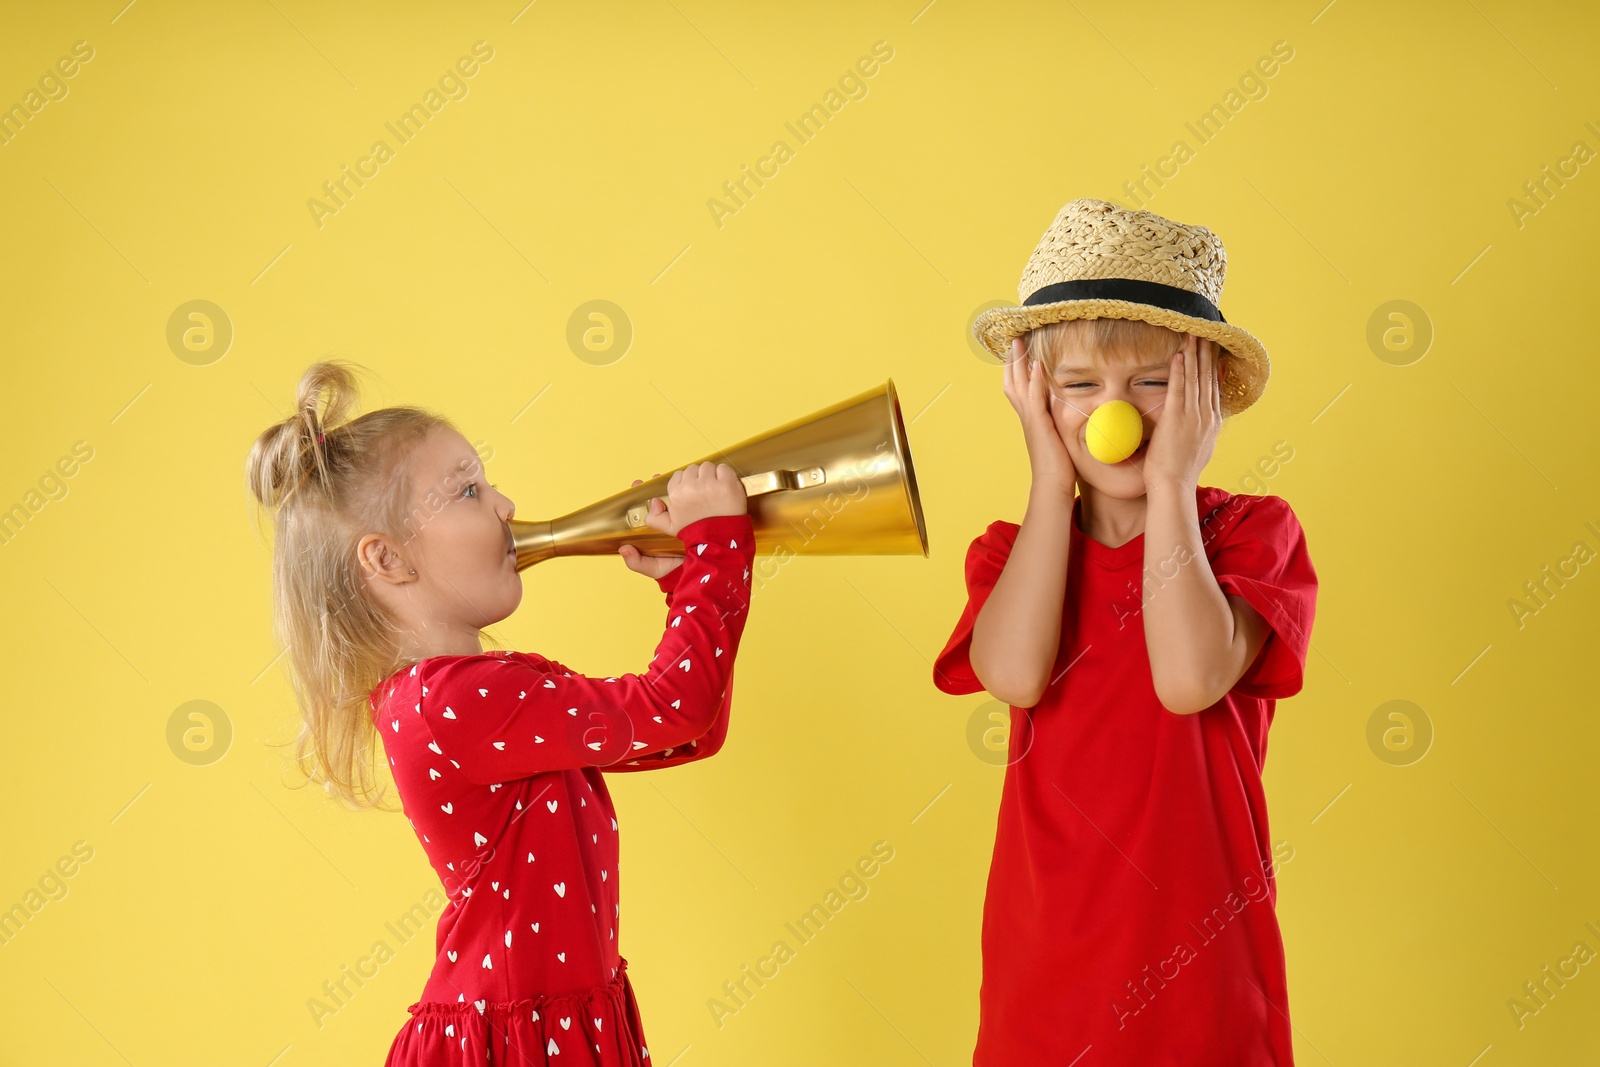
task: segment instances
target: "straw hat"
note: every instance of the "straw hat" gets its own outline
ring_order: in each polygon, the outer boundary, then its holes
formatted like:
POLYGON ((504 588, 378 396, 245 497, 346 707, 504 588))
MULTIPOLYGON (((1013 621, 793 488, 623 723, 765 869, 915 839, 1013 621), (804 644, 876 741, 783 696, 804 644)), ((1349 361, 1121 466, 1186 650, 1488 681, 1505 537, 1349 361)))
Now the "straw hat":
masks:
POLYGON ((1085 318, 1137 319, 1212 340, 1226 350, 1222 358, 1221 405, 1224 418, 1243 411, 1260 397, 1271 373, 1265 347, 1250 333, 1225 321, 1218 306, 1226 272, 1226 255, 1221 240, 1207 227, 1177 223, 1150 211, 1125 209, 1104 200, 1082 198, 1066 203, 1042 237, 1024 269, 1017 294, 1022 306, 992 308, 974 321, 973 334, 996 358, 1007 360, 1012 339, 1030 330, 1055 321, 1085 318))

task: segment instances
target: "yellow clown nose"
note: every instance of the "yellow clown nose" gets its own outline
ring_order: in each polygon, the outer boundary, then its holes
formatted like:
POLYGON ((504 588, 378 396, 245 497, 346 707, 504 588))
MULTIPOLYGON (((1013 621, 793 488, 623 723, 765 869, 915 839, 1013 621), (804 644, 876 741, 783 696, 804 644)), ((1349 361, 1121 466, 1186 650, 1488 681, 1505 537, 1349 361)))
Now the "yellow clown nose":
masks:
POLYGON ((1143 433, 1142 417, 1137 409, 1127 401, 1116 400, 1100 404, 1091 414, 1086 425, 1086 443, 1092 456, 1103 463, 1111 464, 1120 462, 1133 454, 1141 444, 1143 433))

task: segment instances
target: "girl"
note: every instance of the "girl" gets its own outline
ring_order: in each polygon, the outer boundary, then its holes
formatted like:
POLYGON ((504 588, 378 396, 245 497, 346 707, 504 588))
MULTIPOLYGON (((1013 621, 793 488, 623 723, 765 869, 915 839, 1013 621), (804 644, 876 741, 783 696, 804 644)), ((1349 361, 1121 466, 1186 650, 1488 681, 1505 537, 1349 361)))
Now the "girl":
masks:
POLYGON ((1009 754, 984 908, 979 1030, 973 1062, 980 1067, 1024 1063, 1257 1067, 1292 1064, 1284 953, 1275 913, 1275 870, 1294 850, 1271 844, 1261 774, 1275 701, 1300 691, 1318 584, 1299 522, 1280 497, 1236 495, 1198 483, 1223 419, 1253 404, 1265 385, 1269 365, 1259 343, 1217 310, 1226 262, 1220 240, 1208 230, 1087 198, 1067 204, 1041 240, 1023 275, 1020 306, 985 313, 973 330, 1005 364, 1003 387, 1023 426, 1033 479, 1023 523, 996 521, 972 542, 966 559, 967 605, 933 669, 935 686, 952 695, 985 691, 1012 706, 1009 754), (1131 403, 1143 421, 1143 442, 1118 463, 1101 462, 1088 451, 1089 415, 1111 400, 1131 403))
POLYGON ((446 419, 415 407, 390 407, 345 420, 356 396, 350 365, 330 360, 309 367, 300 383, 295 415, 261 433, 248 458, 248 483, 260 505, 276 510, 273 579, 276 630, 287 647, 304 721, 295 753, 309 777, 360 806, 373 807, 372 737, 380 737, 402 805, 449 897, 436 935, 437 959, 423 992, 389 1049, 386 1064, 641 1065, 649 1056, 619 941, 618 822, 601 773, 673 766, 714 755, 725 738, 734 660, 746 619, 755 539, 742 483, 728 464, 701 463, 673 473, 665 501, 651 499, 647 523, 685 543, 682 556, 646 557, 629 545, 620 550, 629 568, 655 578, 668 601, 668 623, 645 672, 592 678, 535 653, 483 649, 480 630, 509 616, 523 596, 510 525, 514 503, 487 482, 474 448, 446 419))

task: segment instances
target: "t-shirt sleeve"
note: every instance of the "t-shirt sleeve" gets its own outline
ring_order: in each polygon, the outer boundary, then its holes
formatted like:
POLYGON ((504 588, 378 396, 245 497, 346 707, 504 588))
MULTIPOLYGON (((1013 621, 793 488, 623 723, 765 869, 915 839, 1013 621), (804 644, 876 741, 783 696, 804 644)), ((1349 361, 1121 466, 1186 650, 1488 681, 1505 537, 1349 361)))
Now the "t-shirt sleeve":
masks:
POLYGON ((983 691, 983 685, 977 678, 970 662, 971 638, 976 619, 1003 570, 1020 528, 1017 524, 998 519, 970 543, 965 562, 965 578, 968 600, 952 634, 934 662, 933 678, 936 688, 948 694, 962 695, 983 691))
POLYGON ((423 695, 419 708, 441 757, 451 760, 468 780, 481 785, 504 782, 552 770, 610 765, 647 754, 672 752, 713 732, 724 710, 734 662, 747 616, 755 536, 749 515, 707 517, 688 524, 678 534, 687 549, 670 592, 667 625, 646 671, 603 678, 574 673, 562 664, 529 654, 493 654, 431 657, 420 664, 423 695))
POLYGON ((1300 691, 1314 616, 1318 580, 1308 553, 1304 531, 1287 502, 1273 495, 1255 498, 1223 538, 1223 542, 1210 561, 1213 573, 1224 594, 1242 596, 1266 621, 1271 629, 1261 651, 1231 690, 1246 696, 1268 699, 1286 698, 1300 691))

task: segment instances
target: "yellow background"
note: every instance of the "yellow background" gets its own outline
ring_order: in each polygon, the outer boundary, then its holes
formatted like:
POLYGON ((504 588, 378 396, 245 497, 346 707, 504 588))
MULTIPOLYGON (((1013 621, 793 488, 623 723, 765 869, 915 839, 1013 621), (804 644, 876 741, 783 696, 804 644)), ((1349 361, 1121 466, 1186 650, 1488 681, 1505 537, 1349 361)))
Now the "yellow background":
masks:
MULTIPOLYGON (((94 56, 0 151, 5 228, 0 508, 22 505, 80 440, 94 452, 0 551, 6 696, 0 908, 19 903, 79 840, 94 854, 0 951, 0 1063, 313 1065, 379 1062, 432 964, 429 935, 401 944, 384 926, 438 887, 403 817, 350 814, 290 782, 281 755, 296 715, 269 621, 269 543, 252 527, 241 472, 249 442, 287 409, 299 371, 319 356, 346 356, 375 371, 366 404, 425 403, 493 450, 490 472, 527 518, 549 517, 893 378, 906 408, 932 556, 799 559, 759 592, 742 650, 728 747, 699 766, 610 779, 624 831, 625 945, 656 1064, 968 1063, 977 1023, 979 921, 1002 772, 968 748, 967 723, 987 699, 938 694, 929 667, 962 607, 965 546, 994 518, 1021 519, 1029 476, 1017 421, 966 332, 980 306, 1012 298, 1024 260, 1062 203, 1082 195, 1129 200, 1121 187, 1186 139, 1195 153, 1146 206, 1221 234, 1231 267, 1222 311, 1265 341, 1276 371, 1261 402, 1225 428, 1204 481, 1233 490, 1283 441, 1294 454, 1257 484, 1288 499, 1303 522, 1322 586, 1304 692, 1280 705, 1266 770, 1273 839, 1294 846, 1279 882, 1297 1060, 1305 1064, 1573 1065, 1599 1058, 1600 962, 1590 962, 1519 1028, 1506 1002, 1600 927, 1593 678, 1599 578, 1587 564, 1519 627, 1508 603, 1583 543, 1599 549, 1592 321, 1600 177, 1591 161, 1520 225, 1507 203, 1581 141, 1600 149, 1595 17, 1573 5, 1176 4, 808 4, 784 11, 700 0, 627 4, 214 4, 109 1, 0 11, 0 105, 19 101, 81 39, 94 56), (895 850, 869 887, 720 1029, 706 1006, 881 839, 895 850), (306 205, 480 39, 494 57, 320 229, 306 205), (594 366, 567 347, 567 317, 593 298, 622 306, 636 333, 623 359, 594 366), (167 720, 191 699, 220 706, 235 734, 222 760, 192 767, 167 747, 167 720), (1435 734, 1424 759, 1396 767, 1368 747, 1367 720, 1388 700, 1415 702, 1435 734), (168 318, 196 298, 222 307, 235 332, 223 358, 192 366, 166 344, 168 318), (881 39, 894 54, 808 145, 784 131, 881 39), (1186 130, 1281 40, 1294 52, 1207 145, 1186 130), (1413 302, 1434 330, 1428 351, 1379 353, 1366 340, 1372 314, 1392 299, 1413 302), (706 203, 781 138, 795 155, 720 228, 706 203), (381 939, 395 956, 320 1028, 306 1004, 381 939)), ((617 561, 581 559, 527 571, 524 605, 493 636, 598 673, 643 669, 664 614, 657 589, 617 561)))

